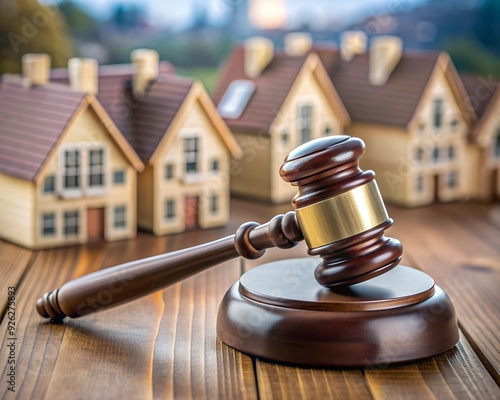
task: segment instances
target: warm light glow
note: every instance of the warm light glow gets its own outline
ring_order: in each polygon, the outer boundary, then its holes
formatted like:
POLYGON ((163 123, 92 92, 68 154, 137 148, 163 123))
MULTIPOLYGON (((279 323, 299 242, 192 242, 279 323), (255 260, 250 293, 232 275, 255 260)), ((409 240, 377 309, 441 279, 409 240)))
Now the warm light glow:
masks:
POLYGON ((287 11, 285 3, 285 0, 253 0, 250 5, 250 22, 256 27, 262 29, 276 29, 283 28, 287 21, 287 11))

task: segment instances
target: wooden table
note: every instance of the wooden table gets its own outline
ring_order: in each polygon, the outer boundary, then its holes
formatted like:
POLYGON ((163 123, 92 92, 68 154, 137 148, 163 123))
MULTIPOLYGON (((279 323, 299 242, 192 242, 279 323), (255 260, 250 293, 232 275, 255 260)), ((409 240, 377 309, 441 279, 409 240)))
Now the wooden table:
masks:
POLYGON ((460 321, 461 339, 455 348, 434 358, 397 366, 380 365, 362 369, 337 370, 300 368, 276 364, 253 358, 229 348, 218 340, 215 333, 217 307, 224 293, 238 278, 242 270, 275 259, 307 256, 304 246, 289 250, 270 250, 262 259, 244 264, 239 260, 225 263, 150 296, 121 307, 57 325, 45 322, 36 313, 34 305, 38 296, 80 275, 119 263, 209 241, 234 232, 239 224, 248 220, 264 222, 275 214, 289 210, 288 206, 266 206, 233 199, 231 224, 224 228, 158 238, 141 232, 135 240, 41 251, 29 251, 6 242, 0 242, 0 308, 1 314, 0 395, 7 399, 71 399, 226 398, 230 399, 305 398, 443 399, 447 398, 500 399, 500 206, 469 204, 436 205, 412 210, 388 208, 396 223, 387 234, 401 239, 405 248, 405 264, 424 270, 448 293, 454 303, 460 321), (9 285, 17 288, 15 309, 16 339, 13 347, 7 334, 9 315, 5 312, 9 285), (9 356, 15 355, 15 393, 8 391, 9 356))

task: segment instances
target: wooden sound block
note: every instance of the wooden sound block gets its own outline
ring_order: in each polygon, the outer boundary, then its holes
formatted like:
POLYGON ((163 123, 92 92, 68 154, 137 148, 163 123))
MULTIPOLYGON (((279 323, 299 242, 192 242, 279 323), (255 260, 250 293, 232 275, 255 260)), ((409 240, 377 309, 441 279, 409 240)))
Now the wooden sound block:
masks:
POLYGON ((346 367, 351 366, 372 366, 420 359, 441 353, 453 347, 459 340, 457 320, 452 303, 442 289, 435 285, 431 277, 420 271, 404 266, 398 266, 385 274, 342 290, 333 291, 320 286, 314 278, 314 270, 318 263, 316 258, 304 258, 279 261, 263 265, 246 272, 226 294, 219 308, 217 324, 217 333, 221 340, 233 348, 252 355, 276 361, 314 366, 346 367))

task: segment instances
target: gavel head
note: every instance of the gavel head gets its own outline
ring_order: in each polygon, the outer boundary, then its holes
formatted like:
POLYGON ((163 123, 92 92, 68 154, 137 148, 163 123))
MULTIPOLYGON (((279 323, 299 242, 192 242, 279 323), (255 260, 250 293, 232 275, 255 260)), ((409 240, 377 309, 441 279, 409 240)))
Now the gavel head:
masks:
POLYGON ((386 272, 395 267, 401 259, 402 247, 398 240, 385 237, 383 232, 394 223, 388 215, 375 181, 375 174, 371 171, 362 171, 359 167, 359 160, 365 149, 364 143, 359 139, 346 136, 328 136, 305 143, 291 152, 285 160, 280 170, 281 178, 298 187, 298 192, 292 201, 302 233, 309 249, 309 254, 322 257, 323 261, 315 270, 316 280, 325 287, 347 286, 367 280, 386 272))

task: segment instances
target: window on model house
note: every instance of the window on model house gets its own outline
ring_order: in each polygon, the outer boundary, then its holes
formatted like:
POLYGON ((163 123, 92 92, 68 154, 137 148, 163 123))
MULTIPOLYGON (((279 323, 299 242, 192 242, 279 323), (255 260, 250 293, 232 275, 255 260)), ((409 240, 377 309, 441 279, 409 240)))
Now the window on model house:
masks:
POLYGON ((218 205, 219 199, 217 195, 212 195, 209 200, 209 209, 211 214, 217 214, 219 209, 219 203, 218 205))
POLYGON ((281 133, 281 141, 282 145, 286 146, 288 144, 289 140, 289 135, 287 130, 285 128, 281 133))
POLYGON ((414 158, 417 163, 418 164, 422 163, 424 159, 424 152, 422 148, 418 148, 415 150, 414 157, 414 158))
POLYGON ((89 161, 88 180, 88 184, 90 188, 103 187, 104 185, 105 174, 104 167, 104 149, 93 149, 89 151, 89 161))
POLYGON ((418 193, 422 193, 423 192, 425 187, 424 186, 424 178, 422 175, 418 175, 420 176, 417 176, 416 187, 416 189, 418 193))
POLYGON ((436 129, 438 129, 442 127, 443 117, 443 100, 439 98, 438 98, 433 101, 433 124, 436 129))
POLYGON ((64 168, 63 185, 64 189, 79 189, 81 186, 81 153, 79 149, 69 149, 64 152, 64 168))
POLYGON ((54 236, 56 233, 56 216, 54 212, 47 212, 49 213, 44 213, 42 214, 41 225, 41 232, 43 236, 54 236))
POLYGON ((448 148, 448 156, 449 160, 454 160, 456 155, 456 151, 454 146, 452 145, 451 144, 448 148))
POLYGON ((327 136, 331 134, 332 134, 332 130, 329 124, 326 124, 324 128, 324 135, 327 136))
POLYGON ((125 184, 125 171, 123 170, 113 171, 113 183, 116 185, 121 185, 125 184))
POLYGON ((68 211, 64 212, 64 218, 63 222, 64 226, 64 235, 67 237, 78 236, 79 232, 79 211, 68 211))
POLYGON ((113 224, 114 228, 122 229, 126 227, 126 206, 115 206, 113 212, 113 224))
POLYGON ((211 166, 211 171, 214 172, 218 172, 219 170, 219 160, 215 159, 213 161, 212 159, 211 166))
POLYGON ((184 148, 185 170, 186 173, 194 173, 198 172, 199 156, 199 137, 192 137, 190 138, 184 138, 184 148))
POLYGON ((175 219, 175 200, 171 199, 169 199, 165 201, 165 205, 164 216, 166 220, 171 220, 175 219))
POLYGON ((54 193, 55 191, 56 180, 54 175, 49 175, 45 177, 43 184, 43 193, 47 194, 54 193))
POLYGON ((168 180, 172 180, 174 177, 174 168, 173 164, 170 163, 165 165, 165 179, 168 180))
POLYGON ((298 107, 298 125, 300 140, 300 144, 306 143, 311 140, 312 130, 312 104, 303 104, 298 107))
POLYGON ((455 188, 457 185, 457 173, 454 171, 450 171, 447 176, 447 184, 449 188, 455 188))
POLYGON ((438 147, 437 146, 433 149, 432 154, 432 159, 434 163, 438 163, 440 159, 440 151, 438 147))
POLYGON ((496 133, 495 138, 494 136, 493 150, 494 154, 493 152, 495 158, 500 158, 500 127, 498 127, 496 133))

